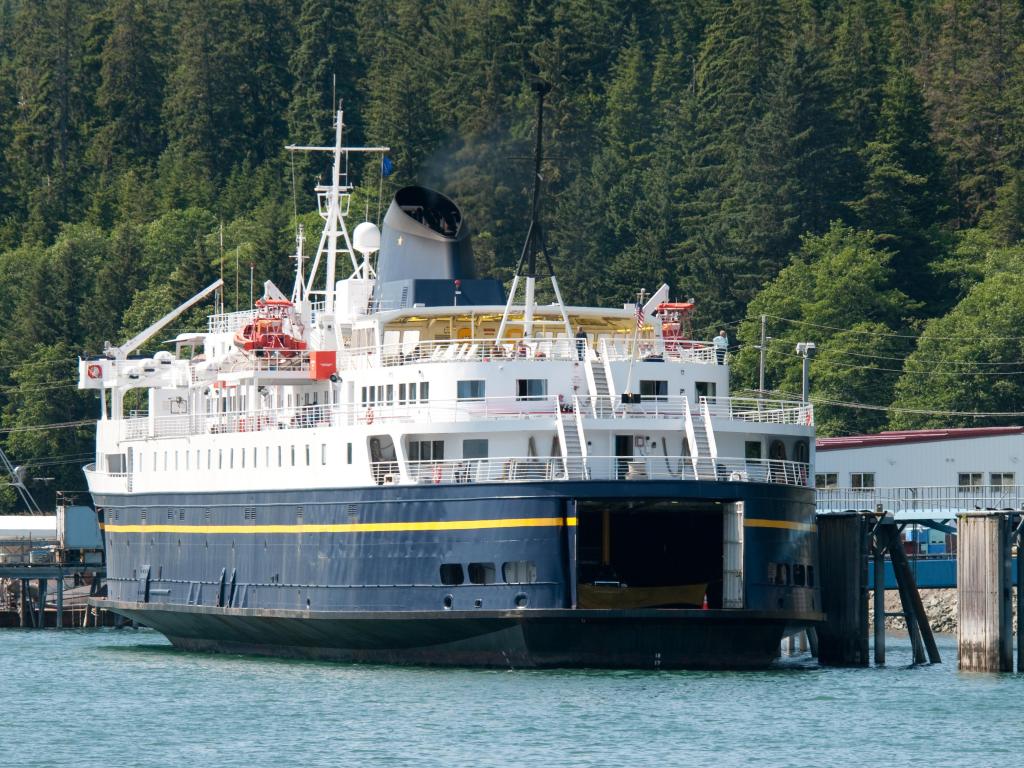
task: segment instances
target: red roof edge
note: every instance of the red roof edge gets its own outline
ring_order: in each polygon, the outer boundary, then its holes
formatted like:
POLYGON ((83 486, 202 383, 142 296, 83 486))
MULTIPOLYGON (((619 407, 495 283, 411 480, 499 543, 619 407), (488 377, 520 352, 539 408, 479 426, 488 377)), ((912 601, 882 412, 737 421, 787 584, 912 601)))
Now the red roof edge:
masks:
POLYGON ((992 427, 889 431, 866 435, 820 438, 816 440, 816 451, 823 451, 856 448, 873 447, 887 445, 906 444, 983 437, 1003 436, 1024 433, 1024 426, 997 426, 992 427))

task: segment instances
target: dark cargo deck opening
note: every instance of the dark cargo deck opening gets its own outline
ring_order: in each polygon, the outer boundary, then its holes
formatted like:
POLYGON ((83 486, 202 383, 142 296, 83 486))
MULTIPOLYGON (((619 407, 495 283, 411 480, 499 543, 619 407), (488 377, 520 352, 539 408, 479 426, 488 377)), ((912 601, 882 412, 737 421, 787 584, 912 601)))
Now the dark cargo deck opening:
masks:
POLYGON ((723 505, 715 502, 689 502, 647 499, 624 501, 577 501, 577 605, 581 608, 701 607, 706 596, 709 609, 722 607, 723 585, 723 505))

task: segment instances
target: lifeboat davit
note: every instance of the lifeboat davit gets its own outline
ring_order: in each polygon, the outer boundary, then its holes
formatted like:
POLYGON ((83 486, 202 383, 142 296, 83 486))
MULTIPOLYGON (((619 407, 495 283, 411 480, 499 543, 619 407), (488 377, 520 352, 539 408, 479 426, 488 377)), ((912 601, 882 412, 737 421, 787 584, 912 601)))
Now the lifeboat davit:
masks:
POLYGON ((234 344, 244 351, 254 352, 258 355, 272 353, 284 356, 291 356, 298 352, 307 348, 307 343, 285 331, 285 320, 293 306, 291 301, 284 299, 274 299, 262 298, 256 301, 256 313, 252 322, 248 323, 235 333, 234 344))

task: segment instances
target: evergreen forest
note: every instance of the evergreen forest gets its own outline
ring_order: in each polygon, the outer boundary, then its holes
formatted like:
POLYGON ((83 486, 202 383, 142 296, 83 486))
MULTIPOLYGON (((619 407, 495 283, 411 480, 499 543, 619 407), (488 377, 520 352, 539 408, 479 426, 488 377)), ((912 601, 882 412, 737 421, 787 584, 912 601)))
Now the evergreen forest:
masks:
MULTIPOLYGON (((536 79, 547 81, 543 212, 548 244, 568 302, 622 304, 667 282, 676 298, 695 297, 700 338, 728 329, 736 390, 757 388, 762 315, 766 330, 766 389, 784 398, 800 394, 799 341, 815 341, 811 391, 823 436, 892 429, 1024 423, 1024 10, 1017 0, 0 0, 0 442, 42 504, 58 489, 83 489, 80 466, 90 460, 96 395, 77 391, 77 357, 126 339, 224 273, 227 310, 248 307, 251 276, 290 287, 296 222, 318 233, 314 183, 326 171, 321 158, 289 155, 285 144, 329 141, 334 103, 344 100, 348 143, 388 144, 395 171, 385 178, 377 161, 353 168, 354 208, 375 219, 396 188, 415 182, 444 191, 467 212, 481 275, 510 281, 529 219, 536 79)), ((0 511, 17 507, 10 487, 0 489, 0 511)), ((201 322, 194 312, 161 339, 201 322)))

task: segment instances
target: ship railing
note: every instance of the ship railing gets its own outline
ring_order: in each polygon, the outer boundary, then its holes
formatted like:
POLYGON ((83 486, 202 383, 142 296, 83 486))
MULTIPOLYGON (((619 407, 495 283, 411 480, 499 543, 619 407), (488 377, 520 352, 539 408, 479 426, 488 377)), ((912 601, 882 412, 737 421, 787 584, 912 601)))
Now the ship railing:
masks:
POLYGON ((953 486, 881 487, 862 488, 844 487, 815 489, 818 512, 841 512, 851 510, 865 510, 874 511, 881 507, 882 511, 894 513, 917 513, 923 516, 931 515, 953 517, 958 513, 980 510, 1024 510, 1024 485, 958 485, 953 486))
POLYGON ((233 332, 242 328, 251 321, 255 315, 255 310, 250 309, 233 312, 212 314, 208 318, 208 332, 213 333, 233 332))
POLYGON ((386 340, 381 346, 345 348, 338 351, 338 365, 340 370, 348 370, 398 366, 403 365, 457 362, 502 362, 512 360, 548 361, 575 361, 579 359, 575 338, 566 338, 564 334, 558 337, 541 337, 528 341, 509 341, 496 344, 494 339, 419 340, 414 338, 390 341, 386 340))
POLYGON ((703 397, 699 398, 701 410, 706 406, 708 413, 713 417, 761 423, 786 424, 809 426, 813 425, 813 405, 798 401, 776 400, 736 397, 703 397))
POLYGON ((204 413, 156 417, 151 420, 147 418, 124 419, 125 439, 171 438, 195 435, 250 432, 287 429, 300 429, 335 425, 348 411, 338 406, 325 404, 256 411, 238 411, 215 413, 204 413))
POLYGON ((260 353, 251 353, 236 357, 221 364, 220 372, 227 373, 251 371, 265 373, 308 373, 310 364, 310 353, 306 350, 270 350, 260 353))
POLYGON ((636 340, 618 335, 607 335, 599 337, 596 349, 600 351, 600 356, 612 362, 635 360, 644 361, 694 362, 708 364, 717 362, 714 348, 710 343, 701 341, 666 341, 653 337, 641 337, 636 340))
POLYGON ((602 418, 624 419, 639 418, 672 419, 685 418, 687 400, 685 396, 642 396, 639 402, 625 403, 609 395, 583 396, 576 395, 573 400, 578 404, 581 413, 586 417, 598 416, 602 418))
POLYGON ((364 404, 356 414, 354 421, 360 423, 392 422, 431 423, 540 419, 553 419, 558 409, 568 410, 572 408, 556 396, 520 397, 507 396, 475 399, 435 400, 404 403, 400 400, 389 404, 364 404))
MULTIPOLYGON (((674 456, 645 456, 531 457, 500 457, 406 462, 408 482, 416 484, 459 484, 561 480, 584 477, 594 480, 697 480, 691 457, 678 455, 674 456)), ((809 481, 809 467, 807 463, 792 461, 719 457, 714 460, 716 480, 724 482, 756 482, 805 487, 809 481)), ((378 462, 373 464, 375 477, 381 482, 393 483, 401 482, 396 462, 378 462)), ((701 480, 712 479, 702 473, 701 480)))
POLYGON ((98 492, 131 491, 129 474, 125 472, 103 472, 96 469, 95 462, 82 467, 91 491, 98 492))

